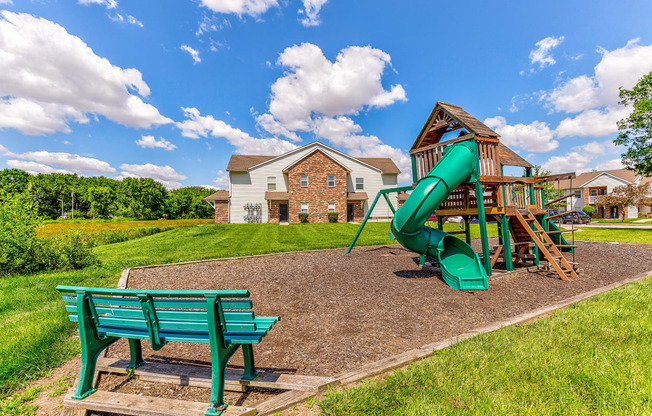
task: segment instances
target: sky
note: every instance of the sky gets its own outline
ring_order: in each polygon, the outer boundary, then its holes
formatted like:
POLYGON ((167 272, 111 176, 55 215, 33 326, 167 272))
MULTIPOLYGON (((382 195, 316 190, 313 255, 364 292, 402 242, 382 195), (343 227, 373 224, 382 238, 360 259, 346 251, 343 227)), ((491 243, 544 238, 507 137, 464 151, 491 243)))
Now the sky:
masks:
POLYGON ((146 0, 0 0, 0 168, 19 168, 35 174, 56 172, 117 178, 150 177, 173 189, 187 185, 228 189, 227 163, 232 154, 276 155, 317 140, 357 157, 391 157, 402 171, 400 183, 411 181, 408 151, 437 101, 457 104, 501 135, 501 141, 532 163, 554 173, 621 168, 620 150, 612 142, 617 133, 616 122, 629 114, 618 102, 619 87, 630 88, 652 69, 652 1, 598 1, 439 1, 333 0, 180 0, 163 2, 146 0))

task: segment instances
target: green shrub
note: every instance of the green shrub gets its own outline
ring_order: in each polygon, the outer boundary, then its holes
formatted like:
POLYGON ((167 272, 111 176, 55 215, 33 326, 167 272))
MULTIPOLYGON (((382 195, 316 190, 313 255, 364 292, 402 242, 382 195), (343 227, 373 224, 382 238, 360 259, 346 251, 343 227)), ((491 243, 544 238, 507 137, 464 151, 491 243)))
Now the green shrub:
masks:
POLYGON ((584 206, 582 210, 589 216, 592 217, 595 212, 595 207, 588 205, 586 206, 584 206))
POLYGON ((94 242, 81 232, 75 232, 59 237, 54 237, 41 240, 42 248, 39 258, 41 265, 40 270, 78 270, 90 266, 99 265, 99 261, 93 251, 94 242))
POLYGON ((339 214, 336 212, 330 212, 326 215, 328 215, 328 222, 331 223, 337 223, 339 214))
POLYGON ((0 189, 0 277, 21 272, 29 272, 38 271, 39 267, 38 257, 40 250, 40 241, 35 233, 39 223, 36 207, 24 194, 18 194, 10 195, 0 189))
POLYGON ((300 213, 299 212, 298 216, 301 223, 306 223, 310 222, 308 220, 309 214, 307 213, 302 213, 304 212, 300 213))

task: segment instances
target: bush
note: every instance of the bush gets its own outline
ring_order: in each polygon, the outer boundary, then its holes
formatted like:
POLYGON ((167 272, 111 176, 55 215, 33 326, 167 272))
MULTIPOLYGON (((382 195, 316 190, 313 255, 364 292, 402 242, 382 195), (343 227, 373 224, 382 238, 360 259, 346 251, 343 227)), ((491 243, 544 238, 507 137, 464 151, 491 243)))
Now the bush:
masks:
POLYGON ((592 217, 595 212, 595 207, 588 205, 586 206, 584 206, 582 210, 585 213, 590 217, 592 217))
POLYGON ((22 194, 9 195, 0 190, 0 277, 21 272, 30 272, 38 270, 38 256, 40 252, 40 241, 35 233, 39 223, 36 207, 29 199, 22 194))
POLYGON ((308 220, 309 214, 307 213, 302 213, 304 212, 300 213, 299 212, 298 216, 301 223, 306 223, 310 222, 308 220))
POLYGON ((39 255, 39 259, 42 264, 41 270, 78 270, 89 266, 100 265, 99 261, 93 251, 95 243, 81 232, 75 232, 59 237, 54 237, 46 239, 42 239, 42 250, 39 255))
POLYGON ((330 212, 326 215, 328 215, 328 222, 331 223, 337 223, 339 214, 336 212, 330 212))

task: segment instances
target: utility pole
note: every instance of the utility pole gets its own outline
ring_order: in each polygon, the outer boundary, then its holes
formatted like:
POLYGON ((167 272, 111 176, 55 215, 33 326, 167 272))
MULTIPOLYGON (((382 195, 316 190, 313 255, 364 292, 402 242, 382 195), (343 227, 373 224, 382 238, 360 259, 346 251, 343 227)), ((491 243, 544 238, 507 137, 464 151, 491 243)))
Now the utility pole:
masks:
POLYGON ((71 216, 73 220, 74 218, 74 188, 73 188, 71 193, 71 197, 72 201, 71 202, 71 216))

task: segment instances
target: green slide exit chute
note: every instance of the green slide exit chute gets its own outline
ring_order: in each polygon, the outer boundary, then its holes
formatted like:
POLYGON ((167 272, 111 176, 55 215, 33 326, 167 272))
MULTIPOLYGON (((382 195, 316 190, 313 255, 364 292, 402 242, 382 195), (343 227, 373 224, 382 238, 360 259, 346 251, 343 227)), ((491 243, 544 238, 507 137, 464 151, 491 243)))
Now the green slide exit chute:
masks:
POLYGON ((445 150, 443 157, 429 173, 421 179, 402 207, 397 210, 391 224, 392 232, 399 243, 411 251, 437 258, 439 262, 443 278, 448 285, 457 290, 488 290, 488 281, 486 272, 478 256, 468 244, 453 236, 437 229, 424 225, 431 215, 456 187, 477 175, 478 159, 476 144, 471 140, 450 145, 445 150))

